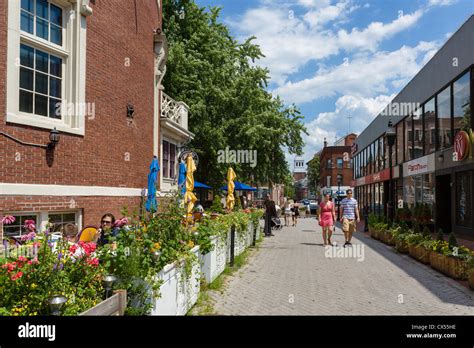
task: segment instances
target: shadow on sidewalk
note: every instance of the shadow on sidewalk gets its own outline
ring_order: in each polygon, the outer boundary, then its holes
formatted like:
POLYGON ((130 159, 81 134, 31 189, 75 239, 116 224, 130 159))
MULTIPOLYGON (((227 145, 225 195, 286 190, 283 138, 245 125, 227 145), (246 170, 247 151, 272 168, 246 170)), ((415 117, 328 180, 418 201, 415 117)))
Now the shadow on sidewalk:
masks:
MULTIPOLYGON (((444 275, 431 268, 429 265, 425 265, 413 259, 407 255, 398 253, 394 248, 372 238, 362 230, 354 233, 353 237, 362 242, 369 248, 377 253, 405 272, 409 276, 415 279, 434 295, 445 303, 450 303, 454 304, 467 305, 471 301, 470 306, 474 306, 474 293, 470 293, 469 289, 465 289, 459 282, 444 275), (458 291, 461 298, 457 301, 458 296, 453 296, 452 290, 458 291), (449 293, 446 292, 447 286, 451 287, 449 293)), ((342 229, 342 224, 338 222, 335 226, 342 229)))

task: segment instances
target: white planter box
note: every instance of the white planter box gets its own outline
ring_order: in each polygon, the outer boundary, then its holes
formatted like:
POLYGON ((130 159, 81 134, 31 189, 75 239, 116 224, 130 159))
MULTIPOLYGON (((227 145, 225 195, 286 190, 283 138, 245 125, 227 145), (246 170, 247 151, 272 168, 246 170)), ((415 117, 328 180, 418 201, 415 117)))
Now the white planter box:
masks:
MULTIPOLYGON (((154 307, 151 312, 151 315, 185 315, 196 302, 198 298, 200 289, 200 273, 201 271, 200 262, 193 264, 191 275, 188 279, 184 274, 184 265, 177 266, 175 263, 167 265, 156 275, 165 282, 160 286, 160 292, 161 296, 154 301, 154 307)), ((191 250, 198 257, 199 252, 199 245, 191 250)))
POLYGON ((214 246, 212 250, 205 255, 199 254, 201 267, 201 271, 205 279, 208 284, 212 283, 224 270, 226 265, 226 251, 227 245, 226 241, 220 243, 218 236, 214 236, 216 237, 211 238, 211 242, 214 246))

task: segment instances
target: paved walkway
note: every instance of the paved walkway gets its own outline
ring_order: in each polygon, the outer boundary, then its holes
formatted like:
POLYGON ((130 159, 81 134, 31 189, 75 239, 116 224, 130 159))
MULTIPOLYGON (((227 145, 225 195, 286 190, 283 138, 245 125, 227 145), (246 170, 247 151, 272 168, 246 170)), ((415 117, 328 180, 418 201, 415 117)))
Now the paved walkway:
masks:
MULTIPOLYGON (((253 253, 247 265, 233 276, 228 278, 224 293, 214 292, 210 293, 216 314, 226 315, 426 315, 474 315, 474 293, 457 282, 418 262, 406 255, 398 254, 394 249, 368 237, 362 233, 357 233, 353 241, 354 246, 364 250, 364 260, 358 261, 356 257, 330 258, 322 244, 321 230, 314 217, 299 220, 297 227, 285 227, 280 231, 274 231, 275 236, 265 239, 257 252, 253 253)), ((338 229, 332 239, 341 245, 344 240, 342 231, 338 229)))

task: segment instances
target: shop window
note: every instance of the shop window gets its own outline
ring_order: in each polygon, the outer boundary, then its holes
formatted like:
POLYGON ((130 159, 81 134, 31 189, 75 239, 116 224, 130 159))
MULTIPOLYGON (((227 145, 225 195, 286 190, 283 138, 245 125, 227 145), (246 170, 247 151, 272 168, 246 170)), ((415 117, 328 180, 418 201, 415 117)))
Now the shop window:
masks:
POLYGON ((450 86, 444 90, 437 95, 437 105, 438 139, 438 149, 444 149, 449 148, 452 144, 451 118, 451 103, 450 105, 451 97, 451 90, 450 86))
POLYGON ((422 110, 423 109, 419 108, 414 112, 413 119, 413 158, 418 158, 423 156, 423 119, 422 110))
POLYGON ((404 121, 405 125, 404 127, 405 131, 405 135, 404 139, 405 145, 404 147, 405 155, 404 154, 405 161, 409 161, 413 159, 413 141, 412 134, 413 136, 412 128, 413 122, 412 124, 412 119, 411 117, 407 117, 404 121))
POLYGON ((425 136, 424 149, 424 153, 425 155, 433 153, 435 151, 436 141, 436 123, 435 106, 435 102, 433 97, 424 106, 424 115, 423 119, 425 136))
POLYGON ((456 224, 460 226, 468 227, 472 228, 473 224, 473 202, 472 202, 474 193, 472 185, 473 177, 473 171, 467 171, 465 172, 461 172, 456 174, 456 224))
POLYGON ((464 75, 454 82, 453 87, 453 95, 454 113, 453 117, 454 121, 454 135, 460 130, 469 130, 471 127, 470 97, 469 71, 464 74, 464 75))
POLYGON ((403 157, 404 145, 403 137, 404 135, 404 131, 403 127, 404 123, 403 121, 397 124, 396 129, 397 136, 396 147, 396 152, 397 164, 402 164, 404 161, 403 157))

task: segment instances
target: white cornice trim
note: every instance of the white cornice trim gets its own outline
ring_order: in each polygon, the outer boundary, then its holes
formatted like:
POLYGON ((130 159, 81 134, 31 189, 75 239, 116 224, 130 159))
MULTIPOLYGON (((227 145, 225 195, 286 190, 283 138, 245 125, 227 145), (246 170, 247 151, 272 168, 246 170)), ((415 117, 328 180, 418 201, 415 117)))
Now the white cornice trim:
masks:
POLYGON ((93 10, 90 6, 90 1, 88 0, 82 0, 81 7, 80 6, 80 11, 82 15, 87 17, 93 14, 93 10))
POLYGON ((137 197, 141 196, 142 190, 141 188, 111 187, 95 186, 81 186, 59 185, 49 185, 27 184, 0 183, 0 195, 36 196, 103 196, 126 197, 137 197))

